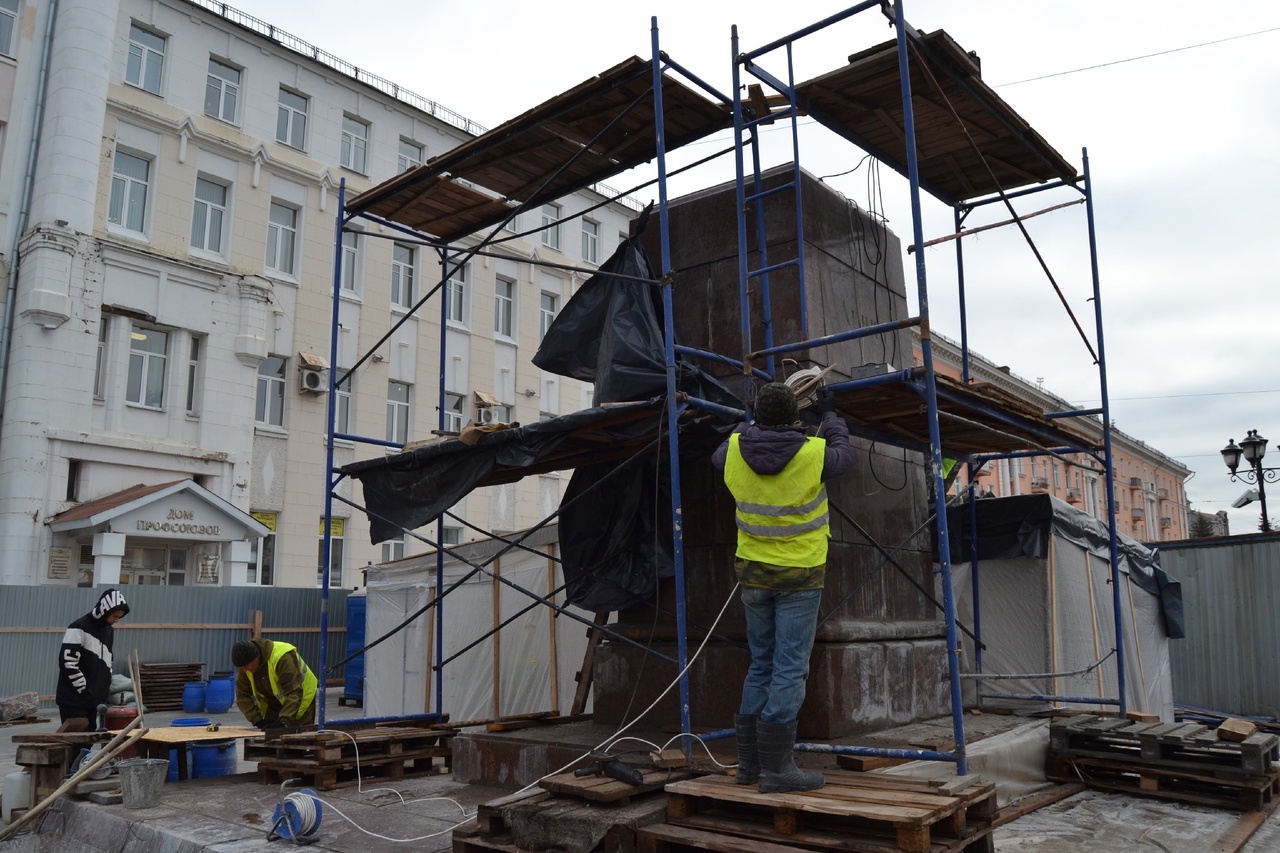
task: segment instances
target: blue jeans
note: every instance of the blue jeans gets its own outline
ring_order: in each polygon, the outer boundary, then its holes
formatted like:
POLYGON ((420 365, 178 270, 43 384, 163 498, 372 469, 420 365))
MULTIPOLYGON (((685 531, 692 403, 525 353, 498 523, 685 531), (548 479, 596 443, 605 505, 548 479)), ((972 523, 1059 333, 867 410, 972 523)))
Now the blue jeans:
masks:
POLYGON ((743 687, 740 714, 759 717, 763 722, 783 724, 796 720, 805 695, 805 685, 816 629, 821 590, 781 590, 741 587, 741 596, 746 615, 747 637, 752 659, 743 687))

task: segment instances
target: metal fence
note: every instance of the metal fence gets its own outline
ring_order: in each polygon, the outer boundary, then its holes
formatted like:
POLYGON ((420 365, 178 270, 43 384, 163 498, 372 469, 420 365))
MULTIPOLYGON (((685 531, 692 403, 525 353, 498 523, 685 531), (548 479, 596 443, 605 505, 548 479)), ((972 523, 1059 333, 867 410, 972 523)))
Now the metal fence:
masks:
MULTIPOLYGON (((136 648, 141 663, 203 663, 206 678, 217 671, 231 671, 230 648, 238 640, 248 638, 258 624, 263 637, 296 645, 308 665, 319 666, 321 591, 314 589, 222 588, 213 589, 154 586, 122 587, 131 611, 116 627, 114 646, 117 673, 127 673, 126 658, 136 648)), ((0 698, 34 690, 42 697, 52 697, 56 688, 58 650, 66 626, 93 608, 103 589, 36 586, 0 586, 0 698)), ((341 661, 345 644, 347 591, 331 590, 327 659, 341 661)), ((330 681, 342 679, 342 668, 329 674, 330 681)), ((41 702, 45 708, 52 707, 51 698, 41 702)))
POLYGON ((1280 535, 1260 535, 1224 537, 1173 543, 1158 543, 1160 566, 1182 585, 1187 637, 1169 642, 1175 703, 1237 715, 1280 717, 1280 683, 1272 666, 1280 659, 1280 535))

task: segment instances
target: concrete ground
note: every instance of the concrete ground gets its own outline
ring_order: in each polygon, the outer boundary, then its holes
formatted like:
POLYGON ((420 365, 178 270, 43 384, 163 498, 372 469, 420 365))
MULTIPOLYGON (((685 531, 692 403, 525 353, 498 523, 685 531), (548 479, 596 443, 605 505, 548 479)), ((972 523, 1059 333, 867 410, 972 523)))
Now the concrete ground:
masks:
MULTIPOLYGON (((25 834, 0 844, 0 853, 237 853, 293 846, 289 841, 268 844, 267 837, 281 792, 279 786, 257 784, 253 764, 240 761, 237 775, 164 784, 156 807, 141 810, 96 804, 64 796, 38 822, 39 834, 25 834)), ((1122 845, 1131 853, 1203 853, 1237 825, 1239 812, 1097 792, 1089 790, 1025 816, 994 831, 996 850, 1024 853, 1066 853, 1122 845)), ((478 805, 511 793, 513 789, 467 784, 442 775, 399 780, 388 786, 375 782, 319 793, 323 814, 312 850, 369 853, 406 850, 451 851, 451 828, 472 816, 478 805)), ((971 771, 999 785, 1001 805, 1045 783, 1039 773, 1047 740, 1047 723, 1014 717, 966 716, 971 771)), ((951 732, 950 718, 900 728, 857 742, 899 746, 945 740, 951 732)), ((57 713, 50 723, 0 728, 0 776, 11 772, 16 748, 9 735, 54 731, 57 713)), ((1266 853, 1280 849, 1280 817, 1272 813, 1239 853, 1266 853)), ((327 696, 327 719, 360 718, 362 709, 337 705, 338 689, 327 696)), ((954 773, 952 765, 932 763, 895 771, 934 776, 954 773)), ((604 728, 585 723, 579 737, 561 739, 593 745, 604 728)), ((802 755, 799 763, 813 767, 834 766, 831 756, 802 755)), ((166 725, 182 713, 148 714, 149 726, 166 725)), ((728 764, 731 743, 712 744, 717 757, 728 764)), ((227 724, 241 721, 235 710, 222 715, 205 715, 227 724)), ((645 731, 636 735, 650 740, 668 737, 645 731)), ((512 733, 532 738, 539 728, 512 733)), ((618 749, 634 748, 637 744, 620 744, 618 749)))

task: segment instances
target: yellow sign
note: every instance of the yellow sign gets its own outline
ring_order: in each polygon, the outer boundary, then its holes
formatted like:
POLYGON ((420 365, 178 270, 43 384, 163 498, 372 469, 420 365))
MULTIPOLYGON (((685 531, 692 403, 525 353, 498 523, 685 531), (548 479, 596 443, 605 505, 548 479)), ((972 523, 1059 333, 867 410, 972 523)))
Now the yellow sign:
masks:
MULTIPOLYGON (((344 536, 345 518, 331 518, 331 537, 340 538, 344 536)), ((318 525, 319 536, 324 536, 324 519, 320 518, 318 525)))
POLYGON ((273 512, 250 512, 251 517, 267 528, 272 532, 276 532, 277 514, 273 512))

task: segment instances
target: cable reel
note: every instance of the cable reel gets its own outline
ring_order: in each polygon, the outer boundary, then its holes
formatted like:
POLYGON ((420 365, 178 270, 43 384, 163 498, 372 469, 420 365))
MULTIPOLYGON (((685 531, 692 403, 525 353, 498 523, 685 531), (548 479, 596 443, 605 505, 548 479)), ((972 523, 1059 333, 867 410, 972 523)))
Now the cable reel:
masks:
MULTIPOLYGON (((314 843, 319 839, 315 835, 321 823, 323 811, 322 804, 315 792, 310 789, 304 788, 285 795, 277 804, 273 816, 273 825, 267 837, 268 842, 278 839, 288 839, 299 845, 314 843)), ((282 781, 281 793, 290 782, 301 782, 300 778, 282 781)))

